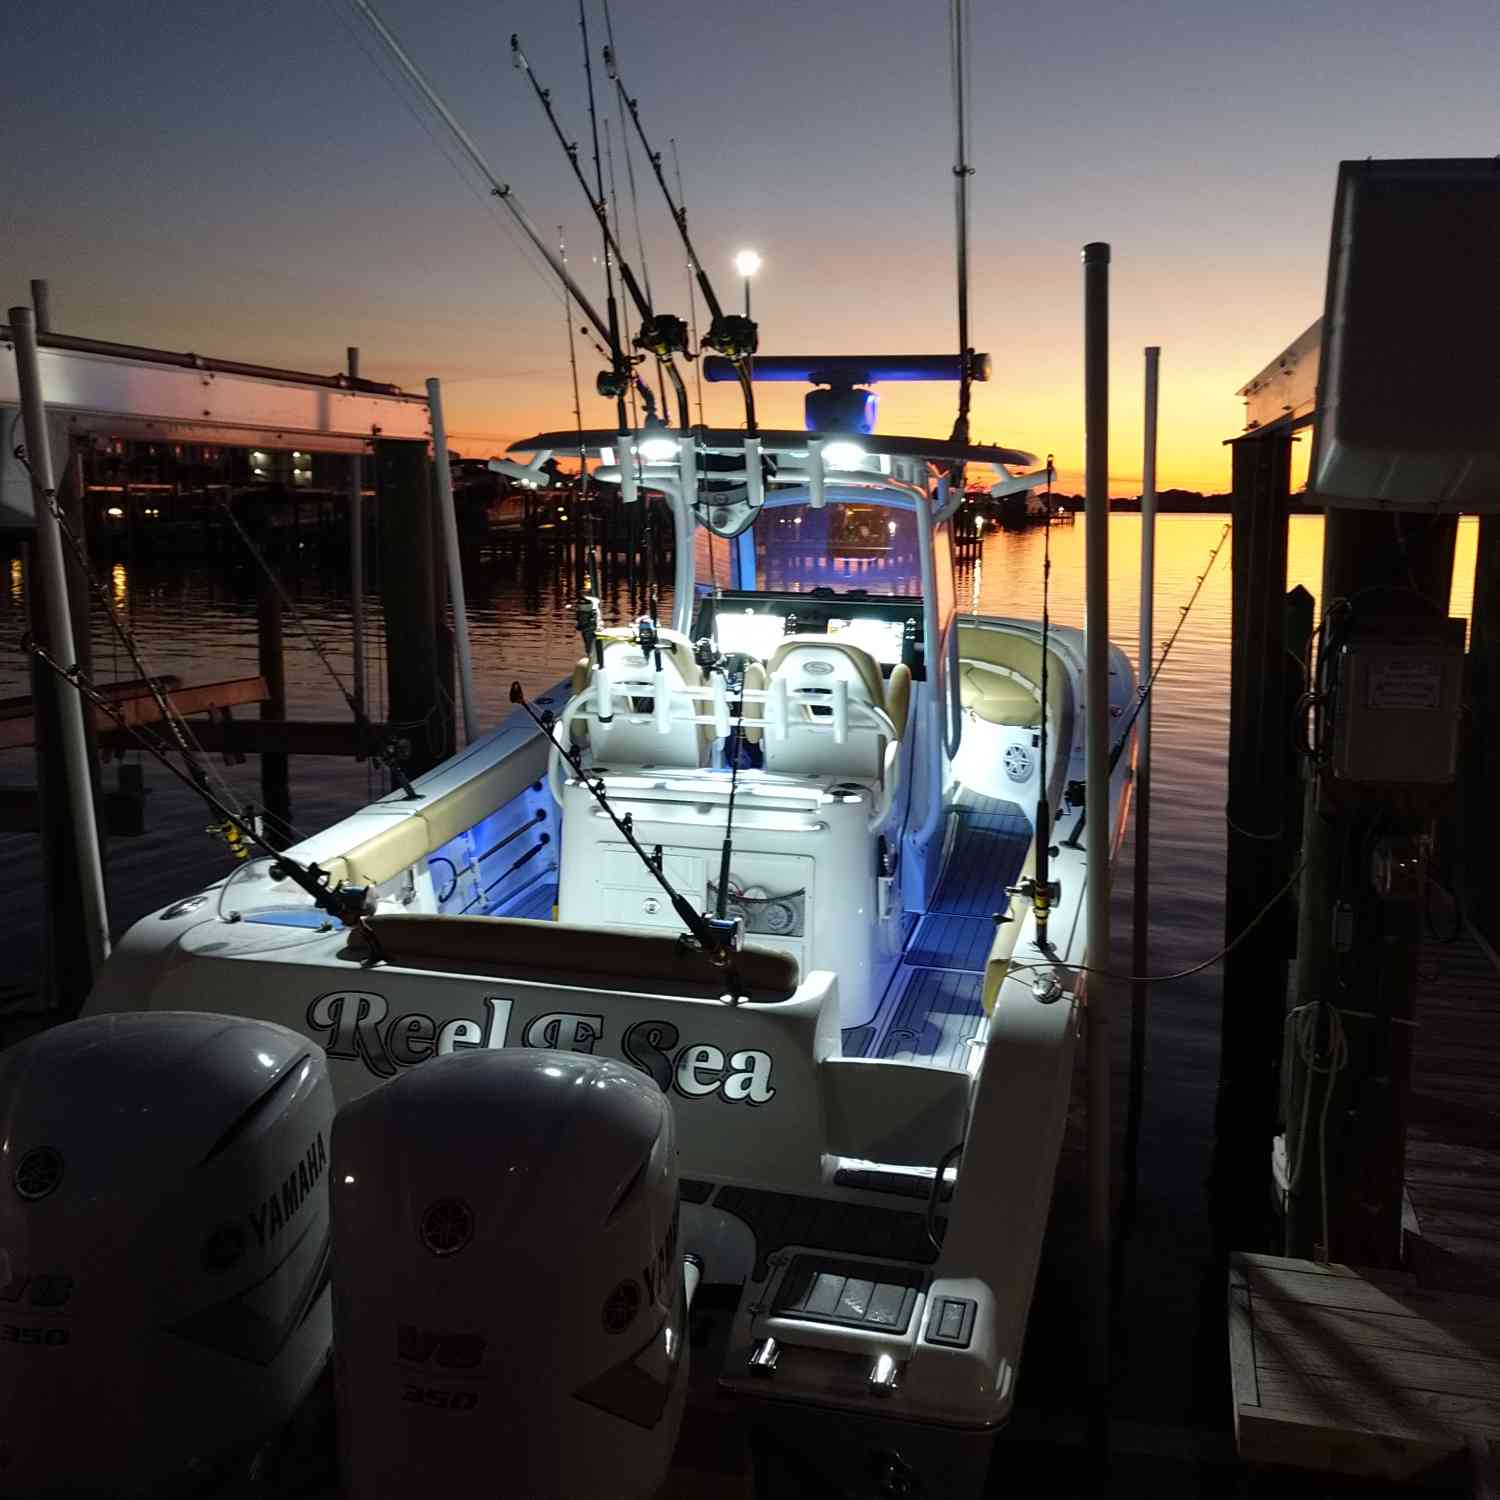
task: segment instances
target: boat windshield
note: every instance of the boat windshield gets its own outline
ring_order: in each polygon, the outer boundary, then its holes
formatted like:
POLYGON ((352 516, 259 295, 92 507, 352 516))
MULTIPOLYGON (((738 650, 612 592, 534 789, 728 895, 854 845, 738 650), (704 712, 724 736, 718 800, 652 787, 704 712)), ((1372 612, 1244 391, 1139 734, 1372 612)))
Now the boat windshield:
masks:
POLYGON ((880 596, 919 597, 922 591, 916 512, 874 504, 830 503, 818 510, 806 504, 767 506, 753 528, 757 589, 785 592, 806 592, 815 588, 856 589, 880 596))

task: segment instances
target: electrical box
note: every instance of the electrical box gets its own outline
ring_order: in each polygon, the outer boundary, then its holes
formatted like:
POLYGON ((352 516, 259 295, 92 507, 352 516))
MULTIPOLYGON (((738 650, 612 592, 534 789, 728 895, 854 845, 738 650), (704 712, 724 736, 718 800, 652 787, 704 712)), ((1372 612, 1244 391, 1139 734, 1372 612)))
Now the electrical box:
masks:
POLYGON ((1406 640, 1353 640, 1338 649, 1334 698, 1330 767, 1333 777, 1346 782, 1438 785, 1452 782, 1455 778, 1462 694, 1464 621, 1451 619, 1445 632, 1406 640))

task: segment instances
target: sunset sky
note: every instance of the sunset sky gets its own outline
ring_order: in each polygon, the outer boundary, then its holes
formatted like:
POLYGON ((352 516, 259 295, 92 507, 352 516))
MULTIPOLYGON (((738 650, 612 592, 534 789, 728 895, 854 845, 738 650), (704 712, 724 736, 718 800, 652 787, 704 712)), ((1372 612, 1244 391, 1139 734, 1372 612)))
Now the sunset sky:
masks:
MULTIPOLYGON (((474 455, 572 418, 563 307, 432 120, 381 74, 392 72, 345 0, 7 0, 0 13, 7 82, 0 99, 0 262, 6 306, 25 299, 28 277, 50 279, 58 330, 314 370, 341 368, 346 343, 362 346, 365 374, 417 389, 428 374, 443 378, 455 448, 474 455)), ((1098 238, 1113 245, 1111 490, 1139 489, 1142 346, 1163 346, 1160 484, 1215 491, 1228 487, 1227 438, 1243 423, 1235 391, 1320 313, 1332 190, 1340 158, 1492 155, 1500 146, 1497 0, 1429 0, 1421 5, 1269 1, 1236 9, 1176 0, 973 4, 972 312, 976 346, 993 354, 995 379, 976 390, 974 436, 1057 455, 1063 489, 1082 485, 1081 244, 1098 238)), ((955 345, 950 101, 943 0, 732 5, 722 0, 614 0, 620 64, 658 149, 677 138, 693 234, 724 302, 741 300, 732 253, 749 244, 765 257, 753 294, 764 353, 945 351, 955 345)), ((588 143, 575 5, 504 0, 375 0, 540 227, 565 226, 579 279, 599 286, 589 212, 508 49, 515 29, 574 137, 588 143)), ((636 153, 641 215, 657 307, 687 316, 685 262, 648 169, 636 153)), ((951 386, 884 386, 881 428, 946 435, 954 412, 951 386)), ((800 426, 801 387, 764 387, 765 421, 800 426)), ((707 387, 709 422, 738 422, 732 387, 707 387)), ((613 139, 627 246, 635 242, 619 133, 613 139)), ((605 426, 612 408, 589 396, 585 419, 605 426)), ((595 53, 604 39, 598 0, 589 0, 595 53)), ((600 360, 581 346, 586 391, 600 360)))

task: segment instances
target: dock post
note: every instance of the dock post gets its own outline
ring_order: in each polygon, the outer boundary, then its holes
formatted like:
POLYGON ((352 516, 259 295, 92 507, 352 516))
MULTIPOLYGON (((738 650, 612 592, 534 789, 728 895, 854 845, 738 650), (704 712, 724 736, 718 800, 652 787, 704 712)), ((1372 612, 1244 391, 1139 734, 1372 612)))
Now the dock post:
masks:
MULTIPOLYGON (((1285 1254, 1373 1267, 1394 1267, 1400 1264, 1402 1198, 1417 959, 1422 919, 1420 892, 1379 896, 1371 879, 1377 841, 1421 838, 1432 826, 1431 814, 1393 788, 1340 783, 1336 798, 1315 777, 1308 786, 1304 823, 1302 884, 1297 941, 1296 1003, 1323 1001, 1338 1008, 1348 1051, 1331 1073, 1311 1071, 1300 1047, 1289 1044, 1283 1093, 1288 1155, 1297 1184, 1286 1200, 1285 1254)), ((1415 619, 1431 624, 1447 616, 1457 524, 1455 515, 1385 514, 1333 508, 1325 519, 1322 650, 1329 649, 1329 611, 1337 601, 1350 601, 1362 641, 1407 638, 1415 619)), ((1326 1022, 1320 1022, 1314 1043, 1320 1056, 1332 1049, 1326 1022)))
POLYGON ((467 623, 465 595, 453 487, 439 380, 434 377, 426 381, 432 428, 438 518, 440 523, 452 616, 452 629, 457 662, 461 706, 466 744, 471 743, 479 736, 473 669, 467 623))
MULTIPOLYGON (((1225 943, 1232 943, 1286 883, 1292 869, 1284 816, 1289 784, 1297 775, 1290 751, 1294 726, 1283 714, 1285 600, 1293 433, 1288 429, 1252 434, 1232 442, 1232 622, 1225 912, 1225 943)), ((1221 1045, 1211 1200, 1215 1227, 1226 1249, 1260 1249, 1270 1236, 1270 1159, 1275 1134, 1289 954, 1274 925, 1235 947, 1224 959, 1221 995, 1221 1045)))
MULTIPOLYGON (((358 720, 368 721, 366 698, 367 676, 365 610, 366 567, 365 562, 365 521, 363 503, 363 453, 354 453, 348 460, 347 490, 349 507, 350 581, 353 696, 358 720)), ((358 379, 360 352, 357 346, 347 346, 347 370, 351 384, 358 379)))
MULTIPOLYGON (((39 726, 44 698, 55 704, 63 776, 48 775, 39 755, 39 781, 46 804, 42 814, 43 840, 55 844, 59 856, 48 871, 54 878, 70 870, 60 850, 72 849, 71 876, 49 889, 50 958, 64 954, 68 972, 50 974, 54 1005, 75 1014, 110 950, 106 900, 94 797, 94 780, 81 695, 48 673, 33 671, 39 726)), ((31 626, 40 643, 66 668, 78 663, 60 529, 51 505, 56 489, 32 308, 23 306, 9 309, 18 378, 26 450, 32 473, 36 526, 35 562, 40 598, 31 626)))
MULTIPOLYGON (((259 717, 264 721, 283 721, 287 719, 282 600, 274 581, 267 576, 264 569, 257 569, 257 641, 258 671, 267 683, 268 697, 260 706, 259 717)), ((291 817, 289 756, 286 752, 261 751, 261 798, 266 818, 264 826, 266 840, 280 849, 295 841, 290 828, 291 817)))
POLYGON ((1109 868, 1111 821, 1109 810, 1109 653, 1108 580, 1109 558, 1109 244, 1095 241, 1083 247, 1085 294, 1086 643, 1086 806, 1092 818, 1086 850, 1087 961, 1092 970, 1086 981, 1087 1157, 1089 1260, 1092 1300, 1089 1346, 1089 1381, 1101 1437, 1110 1381, 1111 1190, 1110 987, 1104 973, 1110 963, 1109 868))
MULTIPOLYGON (((1139 1141, 1143 1109, 1149 993, 1150 861, 1150 792, 1152 703, 1148 695, 1137 718, 1134 796, 1134 862, 1132 888, 1132 1000, 1124 1172, 1121 1215, 1126 1222, 1133 1220, 1137 1194, 1139 1141)), ((1154 654, 1154 578, 1157 501, 1156 479, 1158 396, 1160 348, 1153 346, 1145 348, 1144 442, 1141 508, 1141 551, 1138 685, 1143 689, 1150 678, 1154 654)))
POLYGON ((408 743, 403 769, 414 778, 443 759, 445 706, 441 698, 437 649, 432 506, 426 441, 376 439, 375 452, 379 506, 379 568, 386 637, 388 719, 393 732, 408 743))

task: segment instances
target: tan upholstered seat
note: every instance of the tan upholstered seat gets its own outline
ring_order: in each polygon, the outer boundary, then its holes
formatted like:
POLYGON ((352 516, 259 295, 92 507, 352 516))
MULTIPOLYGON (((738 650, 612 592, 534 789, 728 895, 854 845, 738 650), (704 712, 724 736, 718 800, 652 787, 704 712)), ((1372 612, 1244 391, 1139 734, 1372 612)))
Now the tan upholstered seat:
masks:
MULTIPOLYGON (((385 914, 369 917, 365 924, 375 941, 373 957, 402 967, 437 967, 500 977, 612 990, 662 990, 715 998, 727 989, 727 975, 676 937, 513 918, 385 914)), ((748 948, 736 954, 735 971, 740 991, 761 1003, 789 999, 797 988, 800 973, 795 959, 784 953, 748 948)))
POLYGON ((1039 698, 1028 685, 1006 670, 980 662, 960 661, 960 694, 962 706, 979 718, 994 724, 1030 727, 1040 724, 1041 710, 1039 698))
POLYGON ((880 667, 872 655, 861 647, 838 637, 818 634, 799 634, 783 639, 767 661, 767 674, 772 677, 793 656, 820 656, 830 660, 842 657, 848 664, 847 676, 855 677, 863 684, 865 700, 878 708, 885 707, 885 687, 880 667))

